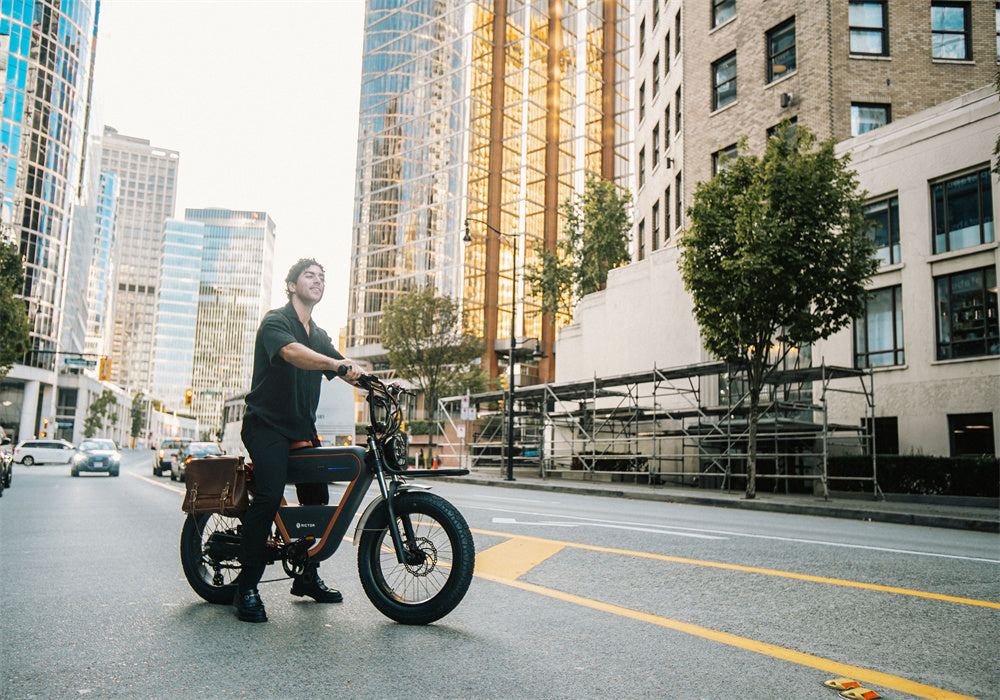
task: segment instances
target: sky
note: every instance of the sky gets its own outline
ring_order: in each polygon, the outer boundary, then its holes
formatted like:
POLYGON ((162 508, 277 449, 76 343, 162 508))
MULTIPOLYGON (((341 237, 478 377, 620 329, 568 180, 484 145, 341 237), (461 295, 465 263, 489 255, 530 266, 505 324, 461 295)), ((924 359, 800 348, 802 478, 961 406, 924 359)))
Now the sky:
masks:
POLYGON ((364 2, 360 0, 102 0, 94 84, 95 129, 110 125, 124 135, 150 140, 151 145, 180 152, 176 218, 183 218, 185 208, 215 208, 266 211, 275 222, 276 234, 272 306, 285 304, 283 279, 289 267, 300 257, 314 257, 326 267, 327 290, 312 317, 334 337, 346 321, 357 137, 364 2))

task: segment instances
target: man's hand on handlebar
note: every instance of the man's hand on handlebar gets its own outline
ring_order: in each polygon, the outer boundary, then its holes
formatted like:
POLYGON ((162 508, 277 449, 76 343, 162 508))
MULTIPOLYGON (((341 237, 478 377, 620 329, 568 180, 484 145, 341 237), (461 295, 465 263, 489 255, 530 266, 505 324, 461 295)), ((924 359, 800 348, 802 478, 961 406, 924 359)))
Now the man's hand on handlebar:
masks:
POLYGON ((364 373, 363 368, 357 363, 352 360, 344 359, 345 360, 335 361, 337 364, 337 374, 350 383, 356 385, 358 380, 364 373))

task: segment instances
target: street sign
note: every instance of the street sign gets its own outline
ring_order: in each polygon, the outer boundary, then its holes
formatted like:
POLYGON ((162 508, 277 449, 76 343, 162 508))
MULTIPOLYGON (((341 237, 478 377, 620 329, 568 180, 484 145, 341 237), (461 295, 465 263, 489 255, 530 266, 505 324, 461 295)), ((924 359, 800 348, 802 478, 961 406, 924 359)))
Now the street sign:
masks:
POLYGON ((97 365, 97 361, 74 357, 63 358, 66 365, 80 367, 94 367, 97 365))
POLYGON ((74 427, 74 421, 72 420, 57 419, 56 422, 58 427, 62 429, 70 429, 74 427))

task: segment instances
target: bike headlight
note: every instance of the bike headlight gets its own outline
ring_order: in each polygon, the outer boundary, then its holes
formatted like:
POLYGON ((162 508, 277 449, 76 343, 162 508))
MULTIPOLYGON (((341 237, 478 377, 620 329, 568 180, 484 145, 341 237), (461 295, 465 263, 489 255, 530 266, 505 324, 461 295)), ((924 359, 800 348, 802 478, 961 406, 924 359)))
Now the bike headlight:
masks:
POLYGON ((407 465, 408 447, 406 435, 402 433, 397 433, 383 443, 383 452, 389 468, 398 471, 402 471, 407 469, 407 465))

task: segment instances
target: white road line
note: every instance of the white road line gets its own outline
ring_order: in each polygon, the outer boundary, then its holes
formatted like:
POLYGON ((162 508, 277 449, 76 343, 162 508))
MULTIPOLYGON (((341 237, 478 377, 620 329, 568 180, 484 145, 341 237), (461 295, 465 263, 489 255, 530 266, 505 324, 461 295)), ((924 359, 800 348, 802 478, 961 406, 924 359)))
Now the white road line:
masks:
POLYGON ((561 515, 496 508, 487 508, 480 506, 467 506, 471 509, 491 510, 543 518, 557 518, 561 520, 572 520, 595 524, 602 523, 617 526, 642 528, 661 527, 689 532, 716 535, 798 543, 821 546, 855 549, 937 558, 953 559, 994 564, 1000 564, 1000 560, 987 558, 975 557, 857 544, 789 537, 764 535, 740 532, 666 525, 662 526, 652 526, 646 523, 588 518, 581 516, 561 515))
POLYGON ((629 525, 623 525, 595 522, 574 523, 554 521, 536 522, 520 521, 514 518, 506 518, 495 517, 491 520, 495 524, 509 524, 536 526, 573 528, 580 527, 595 527, 628 530, 651 533, 693 538, 720 540, 729 538, 724 537, 666 530, 658 528, 629 525))

